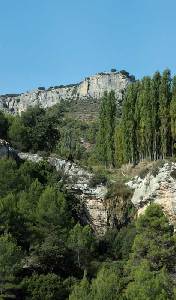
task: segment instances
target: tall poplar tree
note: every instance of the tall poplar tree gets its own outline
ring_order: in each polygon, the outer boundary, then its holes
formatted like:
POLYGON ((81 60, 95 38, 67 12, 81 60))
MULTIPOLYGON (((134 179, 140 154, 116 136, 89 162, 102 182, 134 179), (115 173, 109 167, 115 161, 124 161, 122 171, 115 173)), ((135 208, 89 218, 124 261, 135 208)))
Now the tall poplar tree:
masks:
POLYGON ((116 117, 116 109, 117 111, 116 104, 115 94, 112 90, 109 94, 106 91, 102 99, 100 107, 99 120, 99 129, 97 141, 97 146, 98 158, 101 162, 107 166, 114 166, 114 156, 115 152, 114 137, 115 133, 116 117))
POLYGON ((159 98, 159 109, 160 125, 161 145, 161 154, 162 158, 164 158, 171 155, 171 146, 170 148, 171 143, 171 139, 170 120, 170 112, 171 92, 171 77, 170 70, 166 69, 163 73, 162 75, 160 87, 159 98))
POLYGON ((152 154, 152 121, 151 100, 151 81, 150 77, 144 77, 142 80, 138 94, 136 105, 136 109, 135 111, 137 127, 137 133, 138 147, 140 155, 140 160, 144 159, 145 158, 151 158, 152 154))
POLYGON ((172 83, 172 97, 170 105, 170 109, 171 125, 172 142, 172 155, 175 149, 176 143, 176 76, 174 76, 172 83))
POLYGON ((124 146, 124 138, 122 122, 119 122, 119 123, 116 128, 115 133, 115 163, 117 167, 118 165, 118 167, 122 165, 125 161, 124 146))
POLYGON ((136 163, 138 159, 137 139, 136 138, 136 127, 137 125, 135 117, 135 108, 138 90, 139 88, 139 84, 140 83, 136 82, 129 85, 125 94, 123 105, 122 114, 122 121, 124 140, 124 148, 125 160, 132 163, 136 163))
POLYGON ((107 150, 107 157, 108 165, 111 165, 109 166, 114 167, 115 161, 114 157, 115 153, 115 146, 114 141, 115 135, 116 117, 117 108, 116 105, 115 93, 112 91, 108 94, 107 111, 107 126, 106 130, 107 130, 106 136, 107 150))
POLYGON ((155 72, 151 82, 151 101, 152 119, 152 159, 156 160, 159 158, 160 152, 160 127, 159 108, 159 92, 161 80, 161 76, 159 72, 155 72))

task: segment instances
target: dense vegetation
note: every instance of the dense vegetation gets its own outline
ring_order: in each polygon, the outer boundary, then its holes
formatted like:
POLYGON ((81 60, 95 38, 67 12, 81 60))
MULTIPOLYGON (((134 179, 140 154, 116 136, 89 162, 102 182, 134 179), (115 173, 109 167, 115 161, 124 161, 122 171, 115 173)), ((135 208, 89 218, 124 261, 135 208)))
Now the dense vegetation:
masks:
POLYGON ((82 300, 87 299, 108 299, 174 299, 174 284, 172 277, 176 261, 176 240, 173 229, 158 205, 151 205, 143 216, 139 217, 135 224, 130 222, 117 229, 109 229, 104 237, 99 238, 95 236, 89 226, 79 224, 79 208, 76 204, 76 200, 64 191, 64 186, 60 183, 58 175, 46 162, 36 164, 25 162, 18 165, 14 160, 0 160, 0 279, 0 299, 9 299, 13 297, 17 299, 53 300, 58 299, 82 300))
POLYGON ((107 172, 128 162, 135 164, 144 159, 156 160, 175 155, 176 123, 176 76, 172 80, 169 71, 165 70, 161 76, 158 72, 151 78, 146 77, 129 85, 123 99, 122 112, 118 111, 114 92, 105 93, 100 105, 99 119, 89 122, 70 118, 69 103, 62 103, 46 110, 39 107, 30 108, 19 116, 11 116, 0 113, 0 139, 5 139, 14 147, 20 151, 28 151, 41 154, 44 158, 53 153, 65 159, 69 159, 85 166, 93 167, 98 166, 99 170, 92 179, 90 183, 92 187, 99 183, 108 184, 108 193, 106 201, 109 211, 108 221, 111 225, 104 236, 97 237, 89 226, 84 223, 81 217, 82 213, 82 206, 75 197, 67 193, 63 179, 63 174, 57 172, 45 161, 37 163, 18 161, 4 158, 0 160, 0 299, 39 300, 62 300, 66 299, 75 300, 158 300, 176 299, 174 276, 176 259, 176 237, 173 228, 159 206, 153 204, 148 207, 145 214, 136 219, 130 200, 131 193, 122 182, 108 183, 106 176, 107 172), (106 170, 100 173, 100 165, 105 166, 106 170))
POLYGON ((176 132, 176 75, 172 78, 169 70, 165 70, 162 75, 157 71, 152 78, 148 77, 144 77, 141 81, 136 81, 129 85, 123 99, 122 112, 122 117, 115 115, 115 106, 116 104, 115 97, 112 92, 109 95, 105 94, 101 104, 100 110, 99 135, 100 137, 97 144, 100 161, 104 164, 108 166, 114 165, 118 166, 129 162, 135 164, 145 159, 153 160, 164 159, 167 157, 173 157, 175 154, 176 132))

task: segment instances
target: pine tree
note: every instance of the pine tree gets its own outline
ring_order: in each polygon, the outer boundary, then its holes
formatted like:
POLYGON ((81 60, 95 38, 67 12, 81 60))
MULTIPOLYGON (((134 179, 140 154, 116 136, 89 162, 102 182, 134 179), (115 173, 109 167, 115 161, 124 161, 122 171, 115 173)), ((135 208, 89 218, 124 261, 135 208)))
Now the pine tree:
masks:
POLYGON ((176 260, 176 243, 173 226, 169 224, 167 217, 164 214, 160 206, 152 203, 146 210, 144 214, 140 216, 136 222, 136 227, 137 233, 135 237, 130 257, 126 267, 129 283, 126 290, 126 296, 128 300, 137 299, 175 299, 173 295, 173 286, 172 279, 168 276, 174 271, 176 260))
POLYGON ((176 243, 174 235, 173 226, 170 225, 168 219, 164 214, 160 206, 155 204, 151 204, 146 210, 145 214, 140 216, 136 223, 137 234, 134 240, 134 243, 132 249, 132 253, 130 258, 129 263, 131 270, 140 264, 144 259, 147 260, 150 266, 151 270, 157 271, 165 267, 169 271, 173 270, 175 266, 176 260, 176 243))
POLYGON ((133 274, 133 280, 135 280, 129 283, 125 292, 125 299, 130 300, 142 300, 140 299, 147 300, 160 300, 169 299, 174 300, 173 286, 173 282, 164 268, 160 271, 156 272, 152 272, 150 269, 148 262, 144 260, 139 266, 137 266, 133 274))
POLYGON ((14 296, 15 291, 18 287, 15 283, 15 279, 17 271, 19 270, 21 266, 22 254, 21 248, 17 246, 16 242, 9 233, 4 235, 1 235, 0 240, 0 299, 8 299, 15 298, 15 294, 14 296))
POLYGON ((77 284, 74 287, 71 294, 70 293, 69 300, 88 300, 92 299, 90 297, 90 285, 88 280, 86 276, 86 272, 84 272, 84 276, 82 280, 77 284))
POLYGON ((90 252, 93 245, 94 240, 92 232, 90 227, 87 225, 83 227, 82 227, 78 222, 70 232, 68 242, 68 247, 74 251, 75 251, 77 258, 77 262, 79 267, 81 267, 86 264, 86 260, 90 252))

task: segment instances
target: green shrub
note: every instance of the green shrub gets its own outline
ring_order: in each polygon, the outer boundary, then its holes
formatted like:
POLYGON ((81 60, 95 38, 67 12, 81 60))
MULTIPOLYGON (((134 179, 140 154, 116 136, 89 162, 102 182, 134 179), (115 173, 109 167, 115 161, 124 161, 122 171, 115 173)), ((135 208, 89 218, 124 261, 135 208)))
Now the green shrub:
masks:
POLYGON ((160 160, 156 162, 153 164, 153 166, 151 172, 151 173, 155 178, 158 174, 160 169, 164 166, 165 162, 164 160, 160 160))
POLYGON ((103 174, 99 172, 98 172, 90 179, 89 183, 90 187, 94 188, 95 187, 98 185, 106 185, 108 181, 108 180, 105 174, 103 174))

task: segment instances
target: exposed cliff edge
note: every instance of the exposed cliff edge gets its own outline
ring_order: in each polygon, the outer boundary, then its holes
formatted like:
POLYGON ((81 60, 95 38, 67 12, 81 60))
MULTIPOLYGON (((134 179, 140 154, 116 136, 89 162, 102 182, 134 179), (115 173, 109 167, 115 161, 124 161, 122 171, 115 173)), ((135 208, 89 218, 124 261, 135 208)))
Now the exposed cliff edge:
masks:
POLYGON ((67 101, 78 101, 81 99, 84 103, 84 100, 89 99, 98 99, 102 97, 105 91, 109 91, 114 90, 119 104, 122 98, 123 91, 132 80, 134 80, 133 76, 131 76, 126 72, 119 72, 99 73, 93 76, 87 78, 78 84, 73 84, 65 86, 59 86, 51 87, 45 91, 45 88, 39 88, 33 91, 25 93, 19 94, 8 94, 0 96, 0 110, 8 111, 8 112, 16 114, 26 110, 30 106, 40 105, 44 108, 50 107, 58 103, 62 100, 67 101))
POLYGON ((134 190, 133 196, 131 200, 134 205, 138 211, 138 215, 144 212, 148 205, 153 202, 159 204, 163 209, 172 224, 176 227, 176 163, 164 163, 164 165, 155 170, 155 172, 151 171, 142 179, 136 176, 132 181, 128 182, 128 186, 134 190))

